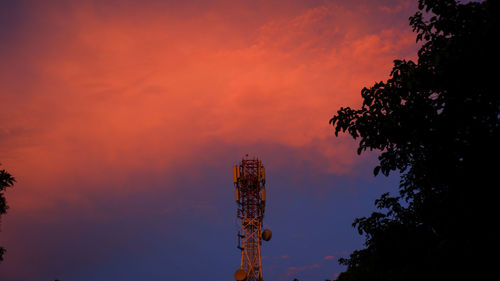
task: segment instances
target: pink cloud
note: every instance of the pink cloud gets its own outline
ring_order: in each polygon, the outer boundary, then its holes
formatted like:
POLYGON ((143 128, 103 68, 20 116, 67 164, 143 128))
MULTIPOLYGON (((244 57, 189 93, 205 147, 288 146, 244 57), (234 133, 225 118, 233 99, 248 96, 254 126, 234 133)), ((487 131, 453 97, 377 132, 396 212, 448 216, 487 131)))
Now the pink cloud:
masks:
POLYGON ((302 272, 312 270, 317 269, 321 267, 319 264, 311 264, 313 265, 296 266, 288 267, 286 273, 287 278, 291 278, 289 277, 292 276, 302 272))

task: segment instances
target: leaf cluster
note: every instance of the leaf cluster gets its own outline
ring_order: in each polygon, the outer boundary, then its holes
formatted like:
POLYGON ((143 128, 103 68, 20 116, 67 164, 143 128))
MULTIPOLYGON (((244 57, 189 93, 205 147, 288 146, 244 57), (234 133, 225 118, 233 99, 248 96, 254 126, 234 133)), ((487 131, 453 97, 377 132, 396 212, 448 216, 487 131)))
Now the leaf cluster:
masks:
MULTIPOLYGON (((0 169, 0 215, 5 214, 8 208, 5 197, 3 193, 7 187, 12 187, 15 181, 15 178, 10 175, 9 173, 2 169, 1 171, 0 169)), ((0 261, 2 261, 5 250, 4 248, 0 247, 0 261)))
POLYGON ((463 5, 453 0, 419 0, 419 12, 410 18, 410 24, 422 46, 418 53, 418 62, 396 59, 389 78, 361 91, 363 102, 361 108, 341 107, 330 121, 336 134, 347 133, 359 142, 358 155, 367 150, 380 151, 378 164, 374 169, 375 176, 381 173, 386 176, 397 170, 401 175, 399 196, 392 197, 385 193, 375 204, 379 210, 368 217, 356 219, 353 225, 366 237, 366 248, 352 253, 349 259, 340 259, 341 263, 347 265, 347 271, 340 275, 339 280, 399 280, 428 279, 429 274, 449 279, 453 275, 452 267, 459 265, 471 267, 470 257, 483 251, 498 233, 486 227, 494 218, 491 182, 495 182, 500 154, 500 99, 495 70, 500 64, 499 53, 495 47, 500 38, 499 12, 498 1, 471 2, 463 5))
POLYGON ((15 181, 15 178, 10 175, 9 173, 4 170, 0 170, 0 215, 5 214, 8 208, 5 198, 3 194, 3 191, 8 187, 14 186, 13 185, 15 181))

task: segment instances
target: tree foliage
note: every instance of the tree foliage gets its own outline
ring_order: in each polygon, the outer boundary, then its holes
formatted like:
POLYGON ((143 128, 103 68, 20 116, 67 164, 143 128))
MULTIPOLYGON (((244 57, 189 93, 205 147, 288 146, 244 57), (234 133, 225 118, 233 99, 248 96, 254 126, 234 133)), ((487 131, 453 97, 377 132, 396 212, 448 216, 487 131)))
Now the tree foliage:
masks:
MULTIPOLYGON (((15 182, 15 178, 10 175, 9 173, 2 169, 1 171, 0 169, 0 216, 6 213, 8 206, 6 203, 6 200, 4 194, 3 194, 6 188, 9 187, 13 186, 14 182, 15 182)), ((0 247, 0 261, 4 260, 3 259, 3 254, 6 250, 4 248, 0 247)))
POLYGON ((399 196, 393 197, 385 194, 375 202, 380 211, 356 220, 353 224, 366 238, 365 249, 354 251, 348 259, 340 259, 341 263, 347 265, 347 269, 337 280, 407 280, 468 278, 492 272, 493 264, 487 257, 498 236, 498 231, 493 227, 496 220, 494 189, 498 186, 496 174, 499 170, 500 142, 500 95, 496 78, 500 64, 498 46, 500 35, 499 21, 500 17, 498 1, 473 2, 462 4, 452 0, 419 0, 419 12, 410 18, 410 24, 423 45, 418 52, 418 61, 395 60, 389 79, 362 90, 363 103, 360 109, 340 108, 330 121, 337 135, 341 132, 346 132, 359 141, 358 155, 367 149, 380 151, 378 164, 374 169, 374 174, 389 175, 393 170, 401 173, 399 196))

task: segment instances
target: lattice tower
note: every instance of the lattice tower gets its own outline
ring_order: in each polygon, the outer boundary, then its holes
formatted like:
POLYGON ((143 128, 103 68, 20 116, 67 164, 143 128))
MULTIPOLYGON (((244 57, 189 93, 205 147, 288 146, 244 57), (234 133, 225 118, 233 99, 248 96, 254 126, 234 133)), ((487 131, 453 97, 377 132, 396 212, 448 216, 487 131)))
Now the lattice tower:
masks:
POLYGON ((244 158, 239 165, 233 167, 233 180, 235 187, 235 195, 238 208, 237 212, 237 216, 241 223, 241 230, 238 234, 238 247, 241 251, 240 269, 236 271, 235 276, 236 280, 257 281, 263 281, 261 254, 262 239, 269 240, 271 235, 269 230, 262 231, 266 200, 265 177, 265 169, 260 160, 256 158, 252 159, 246 159, 244 158))

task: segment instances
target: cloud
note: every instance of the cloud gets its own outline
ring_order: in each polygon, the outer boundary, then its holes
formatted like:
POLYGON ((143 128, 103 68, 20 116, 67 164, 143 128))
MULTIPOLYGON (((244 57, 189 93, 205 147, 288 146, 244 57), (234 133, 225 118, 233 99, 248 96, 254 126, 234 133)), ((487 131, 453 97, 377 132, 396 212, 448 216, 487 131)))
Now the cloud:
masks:
MULTIPOLYGON (((323 1, 261 1, 262 7, 251 2, 219 1, 212 2, 200 1, 178 3, 174 1, 122 2, 70 1, 53 5, 29 0, 24 5, 9 4, 8 31, 0 26, 0 34, 8 39, 0 47, 0 91, 3 107, 0 113, 0 161, 19 181, 7 196, 12 209, 4 221, 3 238, 24 253, 30 248, 46 251, 56 260, 59 253, 68 253, 72 239, 86 241, 85 227, 94 227, 104 232, 88 236, 109 245, 109 252, 122 247, 122 242, 140 235, 133 230, 134 226, 173 235, 177 217, 220 220, 220 202, 225 194, 218 185, 225 179, 216 172, 227 169, 243 155, 250 152, 262 157, 266 166, 276 173, 297 182, 313 182, 311 175, 357 175, 360 161, 354 153, 356 144, 348 137, 334 138, 328 121, 340 106, 359 104, 360 89, 386 77, 396 56, 412 53, 414 37, 406 26, 389 22, 390 16, 375 14, 366 9, 371 2, 342 3, 323 1), (24 246, 20 228, 27 232, 40 231, 40 239, 31 241, 24 246), (56 245, 61 232, 54 234, 50 226, 73 234, 63 239, 59 248, 50 249, 43 245, 56 245), (149 218, 165 220, 165 228, 146 224, 149 218), (72 228, 72 217, 78 218, 82 225, 72 228), (112 224, 130 218, 130 224, 112 224)), ((10 260, 31 265, 37 257, 20 255, 10 260)), ((73 250, 82 254, 73 263, 87 263, 85 247, 78 247, 73 250)), ((313 269, 318 265, 290 268, 291 272, 313 269)), ((335 185, 328 183, 319 183, 310 189, 335 185)), ((15 265, 10 263, 8 272, 14 272, 15 265)), ((109 258, 105 249, 102 258, 109 258)))
POLYGON ((290 276, 295 275, 301 272, 306 271, 317 269, 321 267, 319 264, 311 264, 313 265, 296 266, 288 267, 287 272, 287 276, 290 276))
MULTIPOLYGON (((328 120, 339 106, 358 103, 360 87, 387 76, 394 53, 411 46, 413 38, 409 33, 387 27, 367 34, 362 27, 371 24, 359 14, 340 5, 329 4, 301 11, 295 16, 267 22, 254 28, 247 38, 237 28, 231 29, 215 10, 190 19, 164 18, 155 10, 142 10, 135 22, 122 18, 119 10, 115 16, 110 10, 109 18, 103 18, 88 4, 68 8, 72 18, 62 17, 57 11, 49 10, 47 24, 37 27, 43 31, 56 30, 51 37, 33 34, 27 45, 40 45, 44 52, 35 58, 25 55, 32 51, 23 46, 16 57, 27 57, 23 72, 33 73, 28 77, 20 75, 2 82, 9 108, 0 116, 6 126, 5 131, 25 133, 9 133, 9 138, 3 137, 2 146, 4 159, 16 158, 35 159, 23 166, 21 174, 43 174, 52 179, 84 165, 91 175, 97 175, 103 166, 120 169, 148 169, 167 170, 174 161, 192 158, 191 149, 213 140, 226 143, 244 145, 265 141, 296 147, 306 147, 322 141, 321 150, 332 160, 327 168, 329 173, 344 173, 349 171, 353 157, 349 150, 327 144, 326 136, 331 135, 328 120)), ((8 65, 16 63, 10 56, 4 55, 8 65)))
POLYGON ((322 259, 325 260, 332 260, 336 257, 332 256, 326 256, 322 259))
MULTIPOLYGON (((84 190, 67 189, 76 178, 94 182, 113 179, 104 192, 128 192, 131 186, 123 183, 131 174, 147 172, 163 173, 182 163, 189 163, 198 157, 197 151, 209 142, 225 146, 242 146, 260 143, 274 143, 300 149, 304 152, 297 156, 314 164, 313 155, 321 155, 328 161, 316 167, 326 173, 343 174, 351 172, 355 159, 352 141, 347 138, 333 139, 328 121, 337 107, 358 102, 360 88, 386 76, 393 56, 400 50, 410 48, 414 37, 389 25, 373 32, 366 32, 365 27, 372 23, 363 17, 363 11, 352 10, 340 5, 328 4, 297 11, 295 15, 243 27, 229 25, 219 11, 200 12, 199 17, 185 19, 165 17, 159 11, 143 8, 131 18, 125 18, 120 9, 115 12, 106 9, 106 18, 97 12, 103 7, 84 2, 63 8, 41 7, 29 11, 32 23, 24 23, 17 32, 30 35, 11 42, 20 46, 2 55, 1 80, 4 103, 9 105, 0 114, 3 125, 0 146, 2 161, 21 181, 24 196, 12 198, 16 204, 30 208, 41 207, 52 200, 41 203, 38 196, 58 197, 64 200, 86 200, 77 198, 84 190), (252 31, 241 34, 241 29, 252 31)), ((86 190, 93 193, 95 184, 89 184, 86 190)))

